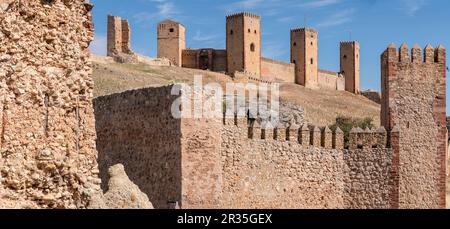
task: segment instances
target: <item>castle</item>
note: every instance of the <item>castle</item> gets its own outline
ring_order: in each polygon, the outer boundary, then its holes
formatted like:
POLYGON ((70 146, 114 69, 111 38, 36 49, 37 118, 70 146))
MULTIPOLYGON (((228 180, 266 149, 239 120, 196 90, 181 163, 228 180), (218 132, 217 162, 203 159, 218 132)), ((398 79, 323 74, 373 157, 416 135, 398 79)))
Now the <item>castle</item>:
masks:
MULTIPOLYGON (((341 42, 340 47, 340 72, 327 71, 318 68, 318 31, 308 28, 292 29, 290 45, 291 58, 290 63, 283 62, 262 57, 261 52, 261 16, 245 12, 226 16, 226 50, 221 50, 208 48, 194 49, 186 49, 186 31, 185 26, 178 22, 171 20, 164 20, 158 24, 157 33, 158 46, 157 57, 169 59, 176 66, 226 73, 232 76, 241 75, 260 82, 278 82, 295 83, 312 89, 323 88, 334 90, 346 91, 357 94, 360 92, 360 47, 357 41, 341 42)), ((116 28, 127 28, 129 24, 117 17, 109 16, 108 25, 108 56, 115 56, 124 44, 129 48, 129 34, 127 29, 123 37, 121 31, 116 28)))
MULTIPOLYGON (((445 115, 446 105, 446 49, 441 46, 434 48, 428 45, 422 50, 418 45, 410 49, 405 44, 398 49, 392 44, 381 55, 382 85, 381 115, 383 128, 371 130, 353 129, 349 135, 349 145, 345 147, 343 133, 338 129, 305 125, 269 128, 254 120, 225 113, 223 118, 174 118, 170 108, 179 97, 171 94, 174 85, 133 90, 94 99, 92 95, 93 87, 88 47, 93 35, 91 12, 93 6, 83 0, 23 1, 5 0, 6 7, 0 6, 0 125, 0 208, 87 208, 92 197, 107 181, 106 171, 109 166, 122 163, 130 177, 148 196, 156 208, 441 208, 445 208, 447 127, 445 115)), ((236 69, 258 61, 258 53, 250 58, 243 58, 230 68, 236 69)), ((248 68, 256 72, 259 68, 248 68)), ((346 60, 354 58, 347 55, 346 60)))
POLYGON ((329 128, 306 125, 270 128, 257 121, 231 114, 224 114, 224 119, 190 118, 174 119, 171 113, 171 105, 178 97, 171 94, 173 86, 139 89, 97 98, 94 102, 98 140, 100 176, 106 180, 105 168, 116 163, 123 163, 131 177, 146 193, 157 208, 172 208, 176 206, 183 208, 394 208, 445 208, 446 153, 447 139, 445 111, 445 100, 446 96, 445 81, 446 75, 445 50, 441 45, 435 49, 428 45, 423 51, 416 45, 410 51, 405 44, 398 49, 391 44, 381 56, 383 90, 382 105, 382 127, 378 129, 353 129, 349 135, 349 145, 345 148, 343 132, 338 129, 333 131, 329 128))

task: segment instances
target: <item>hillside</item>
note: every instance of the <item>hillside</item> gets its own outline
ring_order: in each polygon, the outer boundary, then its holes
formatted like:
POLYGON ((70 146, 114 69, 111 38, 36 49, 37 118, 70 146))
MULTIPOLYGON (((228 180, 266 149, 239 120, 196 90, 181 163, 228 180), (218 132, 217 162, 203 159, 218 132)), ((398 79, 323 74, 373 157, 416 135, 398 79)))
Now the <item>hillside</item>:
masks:
MULTIPOLYGON (((206 71, 168 66, 157 66, 144 63, 134 64, 122 64, 116 63, 107 58, 95 56, 92 59, 94 67, 94 76, 95 85, 94 92, 96 97, 109 94, 121 92, 127 90, 138 88, 157 86, 180 82, 191 82, 194 75, 204 75, 204 82, 218 82, 222 84, 232 81, 229 76, 223 74, 206 71)), ((380 106, 364 97, 345 92, 341 92, 329 90, 310 90, 298 85, 290 84, 283 84, 281 87, 281 98, 296 104, 304 108, 306 112, 306 116, 309 123, 322 126, 332 124, 337 116, 340 115, 358 118, 369 117, 373 117, 377 126, 379 123, 380 106)))

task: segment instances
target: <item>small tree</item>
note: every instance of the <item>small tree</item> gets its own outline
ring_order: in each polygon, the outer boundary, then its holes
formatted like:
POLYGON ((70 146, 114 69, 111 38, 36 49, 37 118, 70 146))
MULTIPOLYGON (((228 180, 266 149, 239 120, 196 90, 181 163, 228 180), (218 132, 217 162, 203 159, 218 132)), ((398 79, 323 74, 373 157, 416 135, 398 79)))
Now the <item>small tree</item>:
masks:
POLYGON ((344 144, 346 148, 349 146, 349 137, 350 131, 354 128, 358 128, 364 129, 368 128, 370 129, 374 127, 373 122, 374 121, 372 117, 368 117, 361 119, 342 116, 338 116, 335 123, 334 124, 330 126, 330 129, 334 131, 339 127, 344 133, 344 144))

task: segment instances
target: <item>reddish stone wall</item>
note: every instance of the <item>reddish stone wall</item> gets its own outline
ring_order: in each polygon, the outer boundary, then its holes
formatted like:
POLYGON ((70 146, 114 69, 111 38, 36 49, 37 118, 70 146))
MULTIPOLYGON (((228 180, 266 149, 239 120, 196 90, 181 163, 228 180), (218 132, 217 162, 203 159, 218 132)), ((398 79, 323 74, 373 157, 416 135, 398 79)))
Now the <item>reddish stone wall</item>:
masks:
POLYGON ((83 0, 64 1, 60 0, 50 1, 29 0, 25 1, 13 1, 3 0, 0 15, 0 118, 1 122, 0 129, 0 208, 83 208, 87 206, 92 193, 99 189, 99 182, 96 158, 94 116, 92 104, 93 92, 88 46, 93 38, 93 28, 90 11, 93 5, 85 4, 83 0))
POLYGON ((124 164, 128 175, 149 197, 156 208, 172 208, 168 201, 178 202, 179 206, 184 209, 197 208, 386 208, 390 205, 391 181, 391 150, 386 148, 386 132, 381 130, 365 131, 354 130, 350 137, 350 150, 344 150, 343 132, 309 127, 297 128, 261 129, 260 125, 254 124, 249 128, 246 119, 198 119, 184 118, 180 120, 173 119, 169 110, 175 97, 169 95, 170 87, 141 89, 99 98, 95 101, 97 123, 99 156, 101 176, 106 182, 106 169, 109 165, 119 163, 124 164))
POLYGON ((338 73, 319 69, 318 78, 318 85, 320 88, 324 88, 326 89, 342 91, 345 90, 344 86, 345 82, 345 78, 344 77, 340 77, 338 73))
POLYGON ((295 83, 295 65, 293 64, 283 62, 270 59, 266 58, 262 58, 261 61, 261 77, 266 80, 273 82, 278 82, 295 83))
POLYGON ((428 45, 425 49, 423 57, 420 47, 414 46, 411 52, 406 45, 402 45, 399 51, 392 45, 382 54, 382 124, 395 131, 395 135, 391 136, 390 143, 394 150, 393 162, 395 179, 398 186, 393 191, 394 201, 392 206, 402 208, 445 208, 445 174, 447 134, 445 115, 446 106, 445 102, 446 96, 446 76, 445 49, 441 46, 435 49, 428 45))
POLYGON ((155 208, 169 208, 173 206, 169 202, 181 200, 181 184, 182 180, 181 163, 182 137, 180 120, 174 119, 171 114, 171 106, 176 97, 170 95, 172 86, 158 88, 151 88, 125 92, 98 98, 94 101, 96 120, 96 126, 98 138, 97 143, 99 167, 103 185, 107 185, 109 167, 119 163, 123 164, 129 177, 142 191, 146 193, 155 208))

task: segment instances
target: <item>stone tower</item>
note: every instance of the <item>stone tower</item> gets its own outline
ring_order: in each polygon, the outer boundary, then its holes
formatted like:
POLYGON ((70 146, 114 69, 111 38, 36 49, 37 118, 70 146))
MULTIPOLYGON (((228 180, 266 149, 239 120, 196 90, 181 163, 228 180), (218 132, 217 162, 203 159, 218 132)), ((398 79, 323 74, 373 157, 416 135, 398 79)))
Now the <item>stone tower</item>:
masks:
POLYGON ((390 145, 393 150, 393 173, 392 208, 445 208, 446 174, 446 138, 447 134, 446 121, 446 50, 441 46, 435 49, 429 45, 425 48, 423 57, 421 48, 415 45, 410 52, 406 45, 401 45, 399 52, 394 45, 390 45, 381 57, 382 65, 382 110, 381 115, 382 125, 386 127, 391 134, 390 139, 390 145))
POLYGON ((108 21, 107 44, 107 55, 113 57, 122 54, 128 54, 130 55, 134 53, 131 50, 130 40, 131 36, 131 30, 128 21, 116 16, 108 15, 108 21))
POLYGON ((170 20, 166 20, 159 23, 158 26, 157 37, 158 35, 158 55, 157 53, 158 58, 167 58, 176 66, 182 67, 182 51, 186 49, 185 32, 185 27, 181 24, 177 22, 170 20))
POLYGON ((316 30, 309 28, 300 28, 291 30, 291 62, 295 64, 296 68, 295 73, 296 83, 304 86, 308 88, 313 88, 317 87, 318 83, 318 34, 316 30))
POLYGON ((349 42, 340 42, 340 69, 341 73, 345 76, 345 90, 352 93, 356 94, 360 92, 360 47, 359 43, 355 41, 349 42))
POLYGON ((261 72, 261 43, 260 16, 250 13, 238 13, 226 17, 226 25, 227 35, 226 33, 227 59, 228 65, 227 69, 228 73, 232 75, 236 72, 246 72, 259 77, 261 72))

